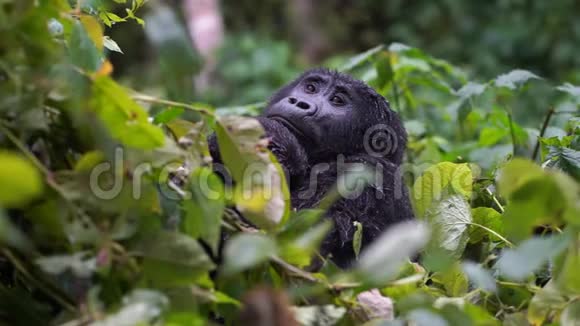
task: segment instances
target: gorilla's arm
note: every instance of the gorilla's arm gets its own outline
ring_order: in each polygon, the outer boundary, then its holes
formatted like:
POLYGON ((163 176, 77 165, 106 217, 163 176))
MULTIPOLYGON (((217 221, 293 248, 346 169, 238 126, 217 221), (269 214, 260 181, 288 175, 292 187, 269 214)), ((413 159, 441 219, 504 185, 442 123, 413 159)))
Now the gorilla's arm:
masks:
MULTIPOLYGON (((334 227, 324 240, 320 252, 322 256, 332 255, 332 259, 340 268, 346 268, 355 261, 352 239, 355 231, 354 222, 360 222, 363 227, 363 240, 362 245, 363 249, 390 226, 397 223, 414 218, 406 186, 403 184, 402 175, 397 165, 385 160, 367 160, 360 157, 351 157, 346 159, 346 163, 363 163, 372 169, 377 169, 379 177, 375 180, 376 184, 366 186, 359 196, 352 198, 342 198, 335 202, 325 214, 329 218, 334 222, 334 227)), ((315 207, 335 184, 337 179, 336 165, 331 165, 330 169, 316 175, 315 179, 311 177, 310 186, 315 182, 317 187, 316 191, 301 189, 294 194, 292 200, 296 209, 315 207)))

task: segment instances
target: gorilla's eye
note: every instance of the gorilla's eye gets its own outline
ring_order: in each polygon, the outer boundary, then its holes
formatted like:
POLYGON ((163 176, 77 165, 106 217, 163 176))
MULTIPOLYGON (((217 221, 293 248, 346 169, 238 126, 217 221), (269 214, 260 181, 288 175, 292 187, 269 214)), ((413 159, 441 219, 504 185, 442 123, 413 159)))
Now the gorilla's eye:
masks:
POLYGON ((315 93, 317 89, 315 84, 309 83, 305 85, 305 90, 309 93, 315 93))
POLYGON ((333 95, 330 100, 333 105, 337 106, 341 106, 345 104, 346 103, 342 96, 337 95, 333 95))

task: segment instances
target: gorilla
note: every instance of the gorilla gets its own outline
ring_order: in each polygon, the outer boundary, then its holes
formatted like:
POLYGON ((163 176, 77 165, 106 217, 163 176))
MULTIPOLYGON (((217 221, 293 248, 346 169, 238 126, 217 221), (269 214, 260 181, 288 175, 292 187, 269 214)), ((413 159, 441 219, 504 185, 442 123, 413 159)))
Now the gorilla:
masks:
MULTIPOLYGON (((391 225, 414 218, 407 189, 403 182, 401 166, 406 146, 406 132, 397 113, 391 110, 387 101, 363 82, 339 72, 318 68, 306 72, 295 80, 283 87, 272 96, 265 110, 258 120, 262 125, 269 140, 268 147, 285 170, 290 190, 292 207, 297 210, 316 207, 337 182, 340 175, 348 171, 347 167, 353 164, 362 164, 375 172, 375 180, 366 186, 354 196, 343 196, 331 205, 325 216, 333 220, 335 226, 322 243, 320 254, 331 259, 338 267, 347 268, 354 260, 353 239, 355 231, 355 222, 361 223, 363 228, 362 250, 391 225)), ((210 153, 215 162, 221 162, 218 145, 215 136, 209 138, 210 153)))

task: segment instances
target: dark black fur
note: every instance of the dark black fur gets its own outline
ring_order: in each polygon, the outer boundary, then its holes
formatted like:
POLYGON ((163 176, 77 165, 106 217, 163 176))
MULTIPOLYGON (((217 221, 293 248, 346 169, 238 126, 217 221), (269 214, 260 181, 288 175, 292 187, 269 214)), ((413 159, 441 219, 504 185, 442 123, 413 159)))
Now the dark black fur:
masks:
MULTIPOLYGON (((364 83, 344 74, 324 69, 315 69, 306 72, 294 81, 280 89, 270 100, 265 112, 258 118, 270 140, 269 147, 286 170, 288 176, 293 208, 299 209, 316 207, 323 197, 335 184, 340 173, 340 159, 345 163, 361 163, 377 171, 382 178, 382 185, 368 185, 357 198, 342 198, 332 205, 325 215, 333 220, 335 226, 322 245, 321 254, 330 255, 337 266, 346 267, 354 260, 352 241, 355 229, 353 223, 358 220, 363 226, 363 248, 391 225, 414 217, 406 188, 402 181, 402 171, 399 170, 406 146, 406 134, 399 116, 390 109, 387 101, 364 83), (378 125, 387 126, 386 132, 382 135, 387 137, 390 150, 377 154, 369 151, 365 143, 365 132, 378 125), (311 172, 322 164, 328 168, 322 172, 315 174, 317 185, 314 191, 309 190, 312 182, 311 172)), ((214 160, 220 161, 218 148, 214 137, 210 137, 210 151, 214 160)))

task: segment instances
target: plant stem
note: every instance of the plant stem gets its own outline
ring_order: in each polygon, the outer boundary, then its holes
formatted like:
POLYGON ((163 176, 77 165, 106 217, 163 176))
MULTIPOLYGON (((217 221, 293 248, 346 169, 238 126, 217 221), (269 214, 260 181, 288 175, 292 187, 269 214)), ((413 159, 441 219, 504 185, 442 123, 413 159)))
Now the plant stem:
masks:
POLYGON ((506 211, 505 210, 497 198, 490 190, 486 188, 487 193, 492 197, 492 199, 494 202, 498 207, 498 208, 502 214, 506 211))
POLYGON ((210 116, 214 116, 214 113, 205 109, 194 106, 189 104, 162 99, 142 94, 136 94, 131 97, 137 101, 150 103, 157 104, 161 104, 170 106, 183 108, 192 111, 202 114, 210 116))
POLYGON ((534 149, 532 156, 532 160, 535 161, 539 151, 540 143, 541 138, 544 136, 552 116, 555 112, 554 108, 552 106, 548 111, 543 122, 543 124, 534 149))
POLYGON ((507 109, 506 111, 508 119, 509 124, 510 132, 511 137, 513 146, 512 152, 512 156, 515 156, 516 154, 516 145, 517 145, 516 141, 515 132, 513 124, 512 113, 511 115, 511 110, 507 109))

